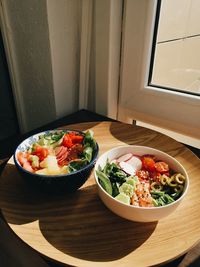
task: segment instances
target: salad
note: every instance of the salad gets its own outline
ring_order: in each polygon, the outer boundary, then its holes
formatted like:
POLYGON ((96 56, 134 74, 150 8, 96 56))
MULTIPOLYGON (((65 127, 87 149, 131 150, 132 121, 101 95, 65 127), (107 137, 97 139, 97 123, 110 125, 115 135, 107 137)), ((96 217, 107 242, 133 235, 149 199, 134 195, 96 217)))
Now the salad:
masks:
POLYGON ((89 130, 85 133, 77 131, 69 131, 60 130, 56 131, 50 131, 43 134, 39 135, 38 140, 33 143, 24 151, 20 151, 15 155, 20 165, 26 170, 33 173, 44 175, 54 175, 65 174, 73 172, 78 170, 90 163, 93 157, 94 151, 96 147, 96 142, 93 137, 93 132, 89 130))
POLYGON ((160 160, 154 155, 146 155, 138 156, 131 153, 127 153, 111 161, 107 161, 104 167, 98 166, 98 170, 95 171, 100 184, 106 192, 116 199, 126 204, 141 207, 153 207, 164 206, 177 200, 182 195, 184 188, 186 179, 185 176, 172 170, 166 162, 160 160))

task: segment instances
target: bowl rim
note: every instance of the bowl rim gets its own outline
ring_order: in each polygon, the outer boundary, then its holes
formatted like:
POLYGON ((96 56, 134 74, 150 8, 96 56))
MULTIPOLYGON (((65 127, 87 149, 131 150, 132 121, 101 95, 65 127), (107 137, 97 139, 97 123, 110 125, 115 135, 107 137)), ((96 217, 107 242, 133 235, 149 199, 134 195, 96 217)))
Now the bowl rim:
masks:
MULTIPOLYGON (((57 178, 56 179, 65 177, 69 177, 71 176, 82 172, 90 167, 95 164, 96 158, 97 160, 99 150, 99 146, 97 142, 96 143, 95 151, 92 159, 87 165, 80 169, 67 174, 48 175, 44 175, 30 172, 24 169, 20 164, 16 157, 17 151, 18 153, 19 148, 23 143, 27 141, 31 138, 35 136, 38 136, 45 133, 50 132, 57 132, 61 131, 70 132, 77 132, 82 134, 85 135, 85 132, 80 130, 70 129, 64 129, 60 128, 58 129, 50 129, 35 133, 29 136, 19 143, 14 152, 13 156, 14 162, 19 169, 28 174, 31 175, 45 179, 45 178, 49 179, 49 178, 53 179, 57 178)), ((96 142, 96 139, 95 140, 96 142)))
POLYGON ((122 145, 110 149, 100 155, 96 163, 95 164, 94 171, 95 181, 99 189, 110 199, 114 202, 116 201, 118 204, 123 206, 127 208, 127 207, 131 209, 146 210, 156 210, 168 208, 168 207, 173 206, 180 202, 186 195, 188 191, 189 185, 189 177, 186 170, 185 169, 181 163, 176 159, 167 153, 161 150, 156 149, 148 146, 136 145, 122 145), (96 171, 98 167, 98 163, 101 159, 104 156, 109 153, 113 151, 118 150, 121 148, 137 148, 147 148, 153 151, 158 152, 168 157, 172 160, 183 169, 186 175, 186 181, 187 181, 182 195, 178 199, 171 203, 164 205, 166 206, 150 207, 144 207, 129 205, 122 202, 116 199, 106 192, 101 185, 98 180, 98 178, 96 174, 96 171))

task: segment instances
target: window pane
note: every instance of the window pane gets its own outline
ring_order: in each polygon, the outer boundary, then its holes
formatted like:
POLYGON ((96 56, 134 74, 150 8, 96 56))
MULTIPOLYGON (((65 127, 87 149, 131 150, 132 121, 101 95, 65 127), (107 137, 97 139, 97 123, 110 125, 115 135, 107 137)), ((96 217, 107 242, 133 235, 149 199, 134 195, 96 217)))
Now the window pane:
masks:
POLYGON ((152 70, 150 80, 150 84, 160 87, 164 87, 171 90, 186 92, 195 95, 200 95, 200 0, 159 0, 157 15, 158 27, 156 33, 154 52, 152 59, 152 70))

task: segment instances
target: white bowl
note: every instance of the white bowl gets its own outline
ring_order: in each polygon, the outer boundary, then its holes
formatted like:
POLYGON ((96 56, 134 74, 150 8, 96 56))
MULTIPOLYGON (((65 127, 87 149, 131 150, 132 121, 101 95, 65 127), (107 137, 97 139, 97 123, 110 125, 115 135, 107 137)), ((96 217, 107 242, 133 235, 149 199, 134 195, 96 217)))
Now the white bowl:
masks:
POLYGON ((130 146, 122 146, 114 148, 106 152, 100 156, 95 165, 94 174, 95 172, 95 180, 98 188, 98 192, 99 196, 103 202, 111 211, 120 216, 124 218, 132 221, 143 222, 150 222, 157 221, 167 216, 173 212, 178 206, 181 202, 185 196, 188 190, 189 184, 189 179, 186 171, 182 165, 174 158, 167 154, 159 150, 154 149, 149 147, 141 146, 130 146), (141 156, 145 154, 151 154, 155 155, 158 159, 166 162, 173 171, 179 172, 185 176, 186 180, 183 192, 181 196, 174 202, 164 206, 154 207, 139 207, 125 204, 117 200, 107 193, 102 187, 99 182, 96 172, 99 166, 103 168, 105 165, 107 160, 112 161, 120 156, 130 152, 136 155, 141 156))

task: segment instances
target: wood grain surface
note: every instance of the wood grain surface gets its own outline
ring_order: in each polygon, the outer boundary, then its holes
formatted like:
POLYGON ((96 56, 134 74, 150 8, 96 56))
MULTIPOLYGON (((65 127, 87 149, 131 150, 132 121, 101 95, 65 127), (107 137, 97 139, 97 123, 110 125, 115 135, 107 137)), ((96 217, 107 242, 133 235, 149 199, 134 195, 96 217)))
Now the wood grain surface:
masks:
POLYGON ((191 249, 200 239, 200 199, 199 195, 200 189, 200 161, 188 148, 174 140, 160 133, 144 128, 116 122, 96 122, 92 123, 85 123, 67 126, 67 129, 74 129, 83 130, 92 129, 100 148, 100 155, 109 149, 125 144, 136 145, 143 145, 159 149, 176 158, 185 168, 189 175, 190 183, 188 194, 181 204, 173 214, 158 222, 150 223, 138 223, 125 220, 114 214, 105 207, 98 196, 93 173, 85 184, 76 193, 61 195, 48 195, 40 192, 29 186, 18 174, 11 158, 3 171, 0 183, 0 208, 7 223, 17 236, 36 251, 64 265, 81 266, 116 266, 148 266, 157 265, 174 259, 191 249))

